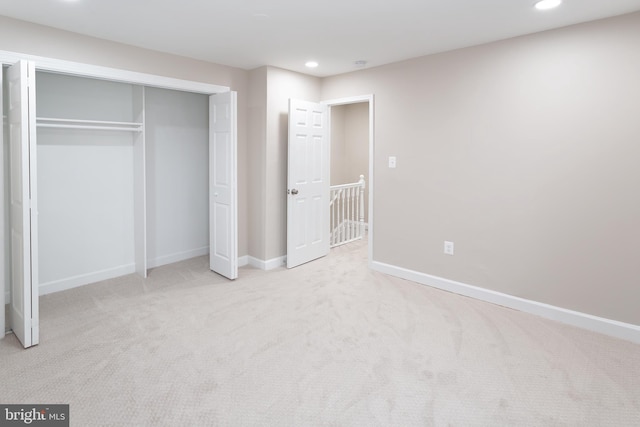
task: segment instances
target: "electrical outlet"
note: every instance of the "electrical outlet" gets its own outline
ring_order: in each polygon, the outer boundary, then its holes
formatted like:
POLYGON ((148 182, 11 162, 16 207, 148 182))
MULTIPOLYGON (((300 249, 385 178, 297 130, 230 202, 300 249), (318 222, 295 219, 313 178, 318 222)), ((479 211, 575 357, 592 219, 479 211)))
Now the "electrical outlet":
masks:
POLYGON ((454 243, 449 241, 445 241, 444 244, 444 254, 450 255, 454 255, 454 243))

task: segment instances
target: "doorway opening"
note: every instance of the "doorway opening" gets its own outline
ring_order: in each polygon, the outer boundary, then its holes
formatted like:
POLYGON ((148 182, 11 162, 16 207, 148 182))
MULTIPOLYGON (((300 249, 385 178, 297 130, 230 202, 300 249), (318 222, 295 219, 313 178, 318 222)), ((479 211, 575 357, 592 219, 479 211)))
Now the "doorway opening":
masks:
MULTIPOLYGON (((364 223, 364 239, 367 239, 368 249, 368 262, 370 266, 373 258, 373 196, 374 112, 373 95, 359 96, 332 100, 322 102, 331 108, 330 120, 331 134, 330 184, 332 187, 350 184, 354 187, 353 194, 358 194, 357 185, 360 181, 360 176, 364 175, 365 187, 362 193, 364 200, 358 200, 358 196, 354 195, 352 207, 346 206, 347 210, 352 209, 351 215, 347 222, 356 221, 358 216, 364 223)), ((360 225, 354 227, 344 226, 344 221, 340 233, 346 233, 346 240, 350 240, 355 234, 349 234, 358 229, 360 225)))

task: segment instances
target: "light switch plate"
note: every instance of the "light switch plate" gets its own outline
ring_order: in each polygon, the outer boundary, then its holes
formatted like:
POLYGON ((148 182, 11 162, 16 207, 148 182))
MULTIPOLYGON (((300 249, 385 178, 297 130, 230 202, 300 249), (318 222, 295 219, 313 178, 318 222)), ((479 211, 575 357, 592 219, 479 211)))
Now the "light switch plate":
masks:
POLYGON ((388 164, 389 168, 396 168, 396 157, 394 156, 390 156, 388 160, 388 164))

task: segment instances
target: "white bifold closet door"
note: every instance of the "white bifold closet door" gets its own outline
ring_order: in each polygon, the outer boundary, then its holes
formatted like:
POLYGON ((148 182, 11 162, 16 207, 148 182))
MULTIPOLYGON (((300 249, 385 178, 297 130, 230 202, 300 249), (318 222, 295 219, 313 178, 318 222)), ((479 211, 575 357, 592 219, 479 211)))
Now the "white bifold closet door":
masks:
MULTIPOLYGON (((0 186, 0 200, 2 200, 3 207, 0 211, 0 233, 2 245, 0 248, 0 276, 3 284, 0 290, 0 341, 5 335, 5 302, 6 286, 9 281, 6 278, 7 267, 5 261, 6 234, 5 229, 6 219, 4 206, 6 206, 4 185, 0 186)), ((4 90, 3 71, 1 64, 0 66, 0 154, 0 171, 3 178, 2 181, 4 183, 6 179, 5 170, 5 159, 4 155, 5 147, 5 138, 4 136, 5 128, 4 124, 5 120, 4 111, 4 98, 3 94, 4 90)))
POLYGON ((25 348, 38 344, 39 340, 38 287, 38 264, 37 235, 36 154, 35 89, 33 85, 35 78, 35 68, 33 62, 19 61, 7 70, 9 105, 8 117, 11 161, 10 174, 11 270, 12 268, 11 285, 10 318, 12 330, 25 348))
POLYGON ((210 130, 209 136, 210 140, 209 150, 210 162, 210 201, 210 269, 230 279, 236 279, 238 275, 237 232, 237 93, 232 91, 210 96, 209 122, 210 130))

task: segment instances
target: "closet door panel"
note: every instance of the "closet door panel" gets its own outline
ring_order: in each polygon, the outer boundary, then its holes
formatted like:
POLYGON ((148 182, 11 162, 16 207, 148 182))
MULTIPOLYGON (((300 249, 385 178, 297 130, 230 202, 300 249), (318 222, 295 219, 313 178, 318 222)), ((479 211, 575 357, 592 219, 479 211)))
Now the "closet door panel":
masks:
POLYGON ((157 266, 207 254, 209 250, 208 161, 209 152, 208 143, 208 99, 206 95, 154 88, 145 88, 145 120, 147 183, 147 246, 149 266, 157 266))
POLYGON ((210 96, 210 194, 209 199, 211 215, 210 220, 210 240, 211 244, 210 259, 210 270, 234 280, 238 275, 237 234, 237 93, 233 91, 210 96))
POLYGON ((8 109, 8 119, 10 142, 10 191, 11 255, 12 269, 10 314, 11 328, 25 348, 38 344, 39 340, 38 283, 38 248, 36 164, 35 105, 34 75, 36 71, 32 62, 21 61, 9 68, 7 75, 9 100, 8 109))
POLYGON ((5 132, 7 128, 7 124, 4 118, 5 105, 4 88, 4 69, 0 64, 0 115, 1 119, 0 124, 0 173, 2 176, 2 187, 0 187, 0 200, 2 200, 2 209, 0 212, 0 231, 2 246, 0 249, 0 276, 4 285, 0 289, 0 340, 5 336, 5 301, 9 301, 10 298, 8 286, 10 282, 6 274, 8 261, 6 256, 7 252, 7 240, 5 236, 9 235, 6 228, 8 222, 5 208, 8 204, 6 197, 6 189, 4 185, 9 181, 7 171, 9 170, 5 161, 6 156, 5 141, 8 141, 8 137, 5 132))

